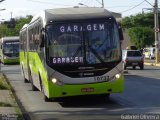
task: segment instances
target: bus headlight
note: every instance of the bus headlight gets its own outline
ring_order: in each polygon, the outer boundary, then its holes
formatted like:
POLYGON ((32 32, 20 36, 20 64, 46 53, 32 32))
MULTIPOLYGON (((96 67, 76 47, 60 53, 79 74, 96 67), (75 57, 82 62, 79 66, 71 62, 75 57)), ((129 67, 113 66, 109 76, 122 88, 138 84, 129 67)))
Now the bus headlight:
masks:
POLYGON ((52 82, 55 83, 57 82, 57 79, 56 78, 52 78, 52 82))
POLYGON ((121 78, 120 77, 120 74, 116 74, 115 77, 117 79, 121 78))
POLYGON ((65 84, 60 80, 56 78, 53 78, 51 79, 52 83, 53 83, 61 86, 65 84))

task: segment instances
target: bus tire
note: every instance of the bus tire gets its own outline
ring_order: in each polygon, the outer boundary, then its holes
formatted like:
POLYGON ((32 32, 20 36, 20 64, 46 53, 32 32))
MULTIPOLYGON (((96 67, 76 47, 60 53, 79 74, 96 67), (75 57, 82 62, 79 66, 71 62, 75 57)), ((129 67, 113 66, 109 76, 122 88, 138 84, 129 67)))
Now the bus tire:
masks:
POLYGON ((40 74, 39 73, 39 78, 41 90, 44 96, 44 101, 47 102, 51 102, 53 100, 49 98, 45 95, 44 88, 41 77, 40 78, 40 74))
POLYGON ((42 90, 44 97, 44 101, 47 102, 51 102, 52 100, 53 99, 49 98, 45 95, 44 88, 42 88, 42 90))
POLYGON ((105 96, 108 101, 110 97, 110 93, 107 93, 109 94, 105 94, 107 95, 105 96))
POLYGON ((38 91, 38 89, 34 86, 33 81, 31 74, 29 76, 29 81, 30 79, 32 91, 38 91))
POLYGON ((44 101, 47 102, 52 102, 52 99, 47 97, 48 96, 44 95, 44 101))
POLYGON ((25 77, 23 67, 22 67, 23 79, 24 83, 29 83, 29 82, 25 77))
POLYGON ((24 78, 24 83, 29 83, 29 82, 24 76, 23 80, 24 78))
POLYGON ((101 99, 104 103, 105 102, 110 100, 110 93, 105 93, 107 94, 102 94, 100 97, 100 101, 101 99))

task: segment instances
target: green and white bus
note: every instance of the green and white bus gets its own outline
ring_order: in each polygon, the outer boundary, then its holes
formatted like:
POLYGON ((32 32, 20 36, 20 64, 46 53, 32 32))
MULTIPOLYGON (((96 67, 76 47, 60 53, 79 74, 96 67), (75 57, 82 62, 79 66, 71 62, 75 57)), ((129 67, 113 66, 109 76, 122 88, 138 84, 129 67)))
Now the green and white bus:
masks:
POLYGON ((21 70, 24 77, 24 82, 30 81, 32 86, 32 90, 41 90, 44 94, 45 102, 53 98, 61 98, 69 96, 96 95, 107 95, 107 96, 111 93, 118 93, 123 92, 124 88, 124 79, 122 65, 121 41, 123 37, 121 29, 117 23, 115 19, 110 12, 102 8, 92 8, 89 7, 85 8, 67 8, 51 9, 45 10, 38 15, 35 16, 28 25, 25 25, 20 32, 20 60, 21 70))
POLYGON ((0 59, 3 64, 10 64, 19 63, 19 36, 14 36, 10 37, 2 37, 0 40, 0 59))

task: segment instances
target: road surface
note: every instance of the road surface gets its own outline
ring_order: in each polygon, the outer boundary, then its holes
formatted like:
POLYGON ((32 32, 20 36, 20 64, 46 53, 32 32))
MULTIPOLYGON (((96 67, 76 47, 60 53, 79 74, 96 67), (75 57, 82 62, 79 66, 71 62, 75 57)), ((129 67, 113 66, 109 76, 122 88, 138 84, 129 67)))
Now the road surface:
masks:
POLYGON ((125 76, 125 89, 124 93, 118 94, 111 94, 111 95, 109 100, 105 99, 101 99, 100 97, 84 97, 70 98, 63 101, 44 102, 42 93, 38 91, 32 91, 30 83, 24 83, 21 76, 20 69, 19 65, 2 65, 2 70, 6 75, 15 91, 16 95, 18 99, 19 103, 23 109, 26 119, 37 120, 101 120, 124 119, 125 115, 132 114, 149 114, 149 113, 153 114, 160 113, 160 94, 159 96, 160 90, 160 68, 151 66, 145 66, 143 71, 138 68, 135 70, 129 69, 125 76))

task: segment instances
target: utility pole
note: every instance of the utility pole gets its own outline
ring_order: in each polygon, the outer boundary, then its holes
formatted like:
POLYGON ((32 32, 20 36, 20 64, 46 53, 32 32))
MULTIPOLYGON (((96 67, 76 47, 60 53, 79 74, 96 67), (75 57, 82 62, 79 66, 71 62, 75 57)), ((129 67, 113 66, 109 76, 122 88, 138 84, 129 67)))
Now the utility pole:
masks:
POLYGON ((153 5, 146 0, 144 0, 154 8, 145 8, 143 9, 149 10, 153 10, 154 16, 154 25, 155 39, 155 52, 156 58, 155 62, 156 64, 160 62, 160 45, 159 36, 160 38, 159 34, 160 30, 159 27, 158 14, 159 10, 158 5, 158 0, 155 0, 155 4, 153 5))
POLYGON ((104 0, 101 1, 103 2, 101 2, 98 0, 96 0, 98 3, 102 5, 102 8, 104 8, 104 0))
POLYGON ((154 9, 154 18, 155 32, 155 44, 156 58, 156 62, 155 60, 156 64, 160 62, 160 56, 159 52, 160 48, 159 50, 160 46, 159 37, 159 28, 158 15, 158 0, 155 0, 155 3, 153 11, 154 9))
POLYGON ((102 0, 102 8, 104 8, 104 0, 102 0))
POLYGON ((11 20, 12 18, 13 13, 11 11, 11 20))

